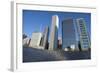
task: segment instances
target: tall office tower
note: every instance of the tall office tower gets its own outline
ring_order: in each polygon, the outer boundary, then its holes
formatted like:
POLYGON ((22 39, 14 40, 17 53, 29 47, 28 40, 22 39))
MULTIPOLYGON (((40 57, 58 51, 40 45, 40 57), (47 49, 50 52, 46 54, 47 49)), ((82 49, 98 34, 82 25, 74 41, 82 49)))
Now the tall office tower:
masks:
POLYGON ((41 47, 42 45, 44 49, 48 49, 48 39, 49 31, 49 27, 46 27, 43 33, 42 41, 40 42, 42 42, 41 45, 41 47))
POLYGON ((52 16, 52 21, 50 33, 49 46, 49 50, 52 50, 57 49, 57 45, 58 35, 58 31, 59 19, 57 15, 53 15, 55 16, 52 16))
POLYGON ((62 49, 67 49, 67 51, 78 51, 79 50, 78 47, 78 42, 76 40, 76 35, 75 24, 72 18, 68 18, 68 19, 62 21, 62 49))
POLYGON ((40 46, 41 36, 42 38, 42 33, 38 32, 34 32, 33 31, 31 40, 29 46, 30 47, 35 48, 40 46))
POLYGON ((77 21, 77 24, 79 36, 80 41, 81 49, 82 50, 84 51, 89 50, 90 46, 89 35, 88 37, 86 26, 85 20, 83 18, 79 18, 75 21, 77 21))

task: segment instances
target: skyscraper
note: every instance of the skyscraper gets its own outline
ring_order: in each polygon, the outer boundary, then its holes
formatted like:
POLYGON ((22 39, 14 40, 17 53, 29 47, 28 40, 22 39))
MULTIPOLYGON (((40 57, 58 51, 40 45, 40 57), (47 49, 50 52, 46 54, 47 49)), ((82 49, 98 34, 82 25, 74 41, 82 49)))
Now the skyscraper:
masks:
POLYGON ((41 46, 43 46, 44 49, 47 49, 48 45, 48 39, 49 31, 49 27, 46 27, 43 33, 42 41, 41 46))
POLYGON ((52 50, 57 49, 57 45, 58 35, 58 31, 59 19, 57 15, 53 15, 55 16, 52 16, 52 22, 51 26, 50 35, 49 46, 49 50, 52 50))
POLYGON ((83 18, 79 18, 75 21, 77 21, 77 25, 78 29, 79 37, 81 48, 81 50, 86 51, 84 50, 89 50, 90 46, 89 35, 88 37, 86 26, 85 20, 83 18))
POLYGON ((68 19, 62 21, 62 49, 66 49, 67 47, 68 51, 71 51, 78 50, 78 42, 76 40, 76 34, 75 30, 76 32, 75 28, 75 24, 72 18, 68 18, 68 19))

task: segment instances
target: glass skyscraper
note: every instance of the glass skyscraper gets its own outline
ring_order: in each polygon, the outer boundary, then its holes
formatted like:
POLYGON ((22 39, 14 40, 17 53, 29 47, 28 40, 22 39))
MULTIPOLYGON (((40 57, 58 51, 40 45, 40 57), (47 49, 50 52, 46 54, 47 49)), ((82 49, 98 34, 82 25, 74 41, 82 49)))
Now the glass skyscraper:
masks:
POLYGON ((78 42, 76 40, 76 33, 75 26, 74 22, 72 18, 68 18, 68 19, 62 21, 62 49, 63 49, 67 48, 69 52, 70 51, 73 51, 78 50, 78 42))
POLYGON ((90 50, 88 49, 92 47, 90 47, 90 42, 89 37, 87 33, 86 24, 84 19, 83 18, 79 18, 75 21, 77 21, 77 24, 79 36, 80 46, 81 44, 81 50, 85 51, 86 50, 90 50))
POLYGON ((49 50, 52 50, 57 49, 58 36, 58 31, 59 19, 57 15, 53 15, 52 18, 52 22, 50 30, 50 34, 49 45, 49 50))

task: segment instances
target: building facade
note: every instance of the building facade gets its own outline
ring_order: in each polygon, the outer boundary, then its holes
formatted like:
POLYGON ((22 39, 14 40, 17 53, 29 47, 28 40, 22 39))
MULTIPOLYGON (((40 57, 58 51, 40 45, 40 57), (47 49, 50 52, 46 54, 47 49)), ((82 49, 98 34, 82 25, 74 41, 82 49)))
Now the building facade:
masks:
POLYGON ((78 47, 78 42, 76 40, 76 35, 75 24, 72 18, 68 18, 68 19, 62 21, 62 49, 67 49, 68 51, 72 51, 79 50, 78 47))
POLYGON ((44 49, 48 49, 48 43, 49 31, 49 27, 47 26, 44 30, 41 42, 41 47, 42 45, 44 49))
POLYGON ((59 19, 57 15, 53 15, 55 16, 52 16, 52 22, 50 30, 50 34, 49 45, 49 50, 52 50, 57 49, 57 45, 58 37, 58 29, 59 23, 59 19))
POLYGON ((77 22, 78 31, 79 35, 79 39, 81 47, 81 50, 85 51, 90 49, 91 47, 90 46, 90 42, 89 37, 87 32, 85 20, 83 18, 79 18, 76 20, 77 22))
POLYGON ((41 36, 42 38, 42 33, 40 32, 34 32, 33 31, 31 40, 29 46, 30 47, 35 48, 40 46, 41 36))
POLYGON ((23 47, 29 47, 30 42, 30 38, 24 38, 23 41, 23 47))

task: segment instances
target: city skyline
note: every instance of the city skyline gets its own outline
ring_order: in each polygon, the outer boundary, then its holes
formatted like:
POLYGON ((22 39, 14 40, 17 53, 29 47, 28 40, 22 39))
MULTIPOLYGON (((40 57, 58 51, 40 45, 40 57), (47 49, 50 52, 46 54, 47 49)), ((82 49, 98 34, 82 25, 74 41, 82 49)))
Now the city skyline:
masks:
POLYGON ((89 42, 89 38, 91 39, 91 15, 90 13, 86 13, 70 12, 64 12, 46 11, 41 11, 27 10, 23 10, 23 29, 23 62, 31 62, 50 61, 67 60, 74 60, 87 59, 91 59, 91 44, 90 46, 91 41, 90 39, 90 44, 89 42))
MULTIPOLYGON (((38 32, 42 32, 43 33, 45 27, 48 26, 50 29, 51 25, 51 22, 53 14, 54 15, 58 15, 59 19, 59 23, 58 36, 61 37, 62 37, 62 32, 61 29, 62 31, 62 27, 61 24, 62 26, 62 21, 68 18, 76 19, 79 18, 84 18, 85 22, 86 20, 86 25, 89 37, 90 37, 91 33, 91 25, 90 27, 91 23, 91 14, 89 13, 85 13, 71 12, 63 12, 49 11, 43 11, 29 10, 23 10, 23 33, 27 34, 30 39, 32 37, 32 33, 37 31, 38 32)), ((68 34, 70 34, 69 32, 68 34)))

